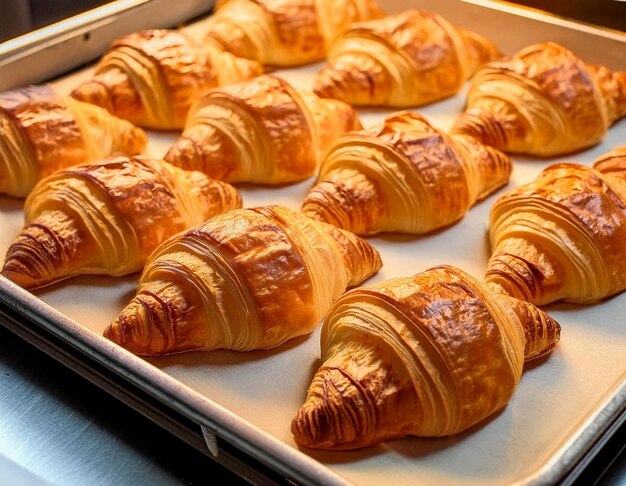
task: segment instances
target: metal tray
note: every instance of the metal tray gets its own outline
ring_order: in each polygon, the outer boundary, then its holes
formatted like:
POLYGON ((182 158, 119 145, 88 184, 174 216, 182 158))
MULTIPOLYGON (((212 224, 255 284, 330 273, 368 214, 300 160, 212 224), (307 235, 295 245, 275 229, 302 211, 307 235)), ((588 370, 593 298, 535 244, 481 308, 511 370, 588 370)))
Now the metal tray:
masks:
MULTIPOLYGON (((467 432, 454 437, 437 439, 406 438, 359 451, 334 453, 299 450, 289 432, 290 421, 303 400, 312 375, 319 364, 319 331, 273 350, 244 353, 217 351, 143 360, 100 337, 103 330, 132 296, 138 275, 123 278, 79 277, 36 292, 32 295, 0 277, 0 322, 18 333, 195 446, 209 451, 220 461, 256 483, 279 482, 286 478, 300 483, 425 484, 548 484, 572 480, 624 419, 626 404, 626 292, 593 306, 553 305, 545 309, 563 324, 562 342, 548 358, 527 368, 511 402, 502 411, 467 432)), ((569 46, 589 62, 602 62, 616 69, 626 69, 626 36, 498 4, 495 8, 453 0, 411 2, 399 0, 383 3, 387 12, 399 11, 410 6, 435 10, 454 22, 489 36, 507 53, 536 41, 553 40, 569 46)), ((369 282, 416 273, 436 264, 451 263, 481 277, 488 258, 487 227, 489 208, 504 189, 472 208, 462 221, 444 230, 422 236, 383 235, 369 238, 383 258, 384 268, 369 282)), ((515 156, 515 167, 508 189, 534 179, 541 169, 560 159, 588 164, 617 145, 626 144, 626 121, 617 122, 601 144, 580 153, 547 161, 515 156)), ((297 209, 312 181, 281 188, 242 186, 245 206, 281 203, 297 209)), ((22 201, 0 196, 0 260, 22 224, 22 201)), ((418 109, 436 126, 447 129, 463 107, 464 94, 418 109)), ((299 86, 308 87, 319 65, 277 72, 299 86)), ((147 152, 161 157, 177 134, 152 132, 147 152)), ((89 75, 89 68, 52 83, 64 93, 89 75)), ((362 122, 367 126, 385 117, 387 110, 362 110, 362 122)), ((202 20, 188 28, 193 36, 202 31, 202 20)))

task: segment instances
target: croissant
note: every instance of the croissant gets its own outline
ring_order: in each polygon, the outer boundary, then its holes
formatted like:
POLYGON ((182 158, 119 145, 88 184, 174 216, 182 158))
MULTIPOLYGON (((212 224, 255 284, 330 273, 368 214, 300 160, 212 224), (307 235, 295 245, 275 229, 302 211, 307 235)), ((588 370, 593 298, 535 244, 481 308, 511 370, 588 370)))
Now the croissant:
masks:
POLYGON ((275 347, 289 339, 312 331, 335 299, 349 286, 355 285, 377 271, 381 265, 378 253, 367 243, 355 235, 332 226, 310 220, 297 212, 279 205, 229 212, 168 240, 154 252, 144 270, 136 296, 104 332, 104 336, 139 355, 159 355, 194 350, 209 350, 223 348, 241 351, 275 347))
POLYGON ((409 435, 434 437, 456 434, 476 424, 506 405, 520 380, 524 362, 549 352, 560 338, 560 325, 532 304, 494 292, 461 270, 448 266, 439 266, 409 278, 397 278, 347 292, 338 299, 324 318, 321 337, 322 365, 314 377, 305 401, 291 424, 296 442, 304 446, 322 449, 354 449, 409 435))
POLYGON ((218 213, 241 206, 241 198, 236 189, 226 183, 211 180, 199 172, 187 172, 160 161, 141 157, 124 157, 120 156, 92 164, 86 164, 59 171, 39 182, 26 200, 25 209, 26 225, 8 250, 1 274, 25 288, 37 288, 78 274, 104 274, 119 276, 141 270, 148 256, 156 246, 169 236, 201 222, 218 213))
POLYGON ((594 302, 626 289, 626 145, 599 158, 592 168, 571 163, 556 164, 545 169, 535 181, 506 193, 495 202, 490 215, 490 238, 493 252, 488 264, 485 279, 490 287, 501 292, 541 305, 563 299, 571 302, 584 303, 594 302))
POLYGON ((96 67, 93 78, 76 88, 72 93, 72 97, 101 106, 118 116, 141 126, 159 129, 182 129, 187 113, 192 104, 214 87, 237 82, 262 74, 262 67, 256 62, 240 58, 209 45, 202 46, 181 32, 173 30, 148 30, 130 34, 115 41, 96 67))
POLYGON ((567 49, 555 43, 542 43, 527 47, 511 57, 485 65, 474 76, 468 93, 465 111, 456 122, 453 131, 476 137, 484 142, 508 153, 522 153, 548 157, 574 151, 591 146, 602 140, 608 129, 615 121, 626 115, 626 72, 612 72, 606 67, 586 64, 567 49))
POLYGON ((382 13, 373 0, 232 0, 218 2, 216 13, 209 19, 205 41, 216 44, 238 56, 256 60, 265 65, 290 66, 305 64, 322 60, 334 39, 353 22, 381 17, 382 13))
POLYGON ((502 153, 467 136, 449 136, 435 129, 419 114, 408 112, 401 112, 388 116, 382 124, 362 131, 347 134, 337 140, 322 163, 318 180, 306 196, 301 212, 314 219, 324 221, 359 234, 373 234, 386 231, 412 233, 424 233, 459 220, 476 201, 485 197, 508 181, 512 167, 510 159, 502 153))
POLYGON ((124 120, 112 116, 104 109, 66 97, 59 96, 46 84, 0 93, 0 192, 19 197, 26 196, 38 180, 62 168, 99 159, 115 153, 135 154, 143 150, 147 141, 145 133, 124 120))
POLYGON ((340 99, 353 105, 403 107, 423 105, 456 94, 480 65, 500 57, 499 51, 492 43, 475 33, 456 28, 437 14, 412 10, 400 14, 353 25, 334 43, 328 54, 328 65, 318 74, 313 91, 320 96, 340 99))
POLYGON ((271 184, 291 182, 302 180, 316 173, 320 162, 333 140, 341 134, 361 127, 356 113, 349 105, 337 100, 321 99, 309 92, 295 89, 282 79, 271 76, 262 76, 246 82, 211 91, 191 112, 184 132, 166 155, 165 160, 179 167, 201 171, 213 178, 234 182, 253 182, 271 184))

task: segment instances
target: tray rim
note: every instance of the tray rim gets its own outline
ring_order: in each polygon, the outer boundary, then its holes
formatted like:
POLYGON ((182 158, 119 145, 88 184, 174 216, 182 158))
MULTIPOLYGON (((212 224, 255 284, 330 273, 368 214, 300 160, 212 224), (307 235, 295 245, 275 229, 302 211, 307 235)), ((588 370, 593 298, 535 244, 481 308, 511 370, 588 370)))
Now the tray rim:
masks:
POLYGON ((622 42, 626 42, 626 32, 576 19, 569 18, 565 16, 543 10, 542 9, 514 3, 507 0, 459 0, 464 3, 474 5, 484 8, 514 15, 554 25, 587 33, 592 35, 622 42))
MULTIPOLYGON (((112 371, 121 379, 142 389, 169 408, 179 413, 267 465, 306 484, 351 484, 340 475, 301 451, 264 432, 227 409, 187 386, 158 368, 109 341, 0 275, 0 304, 12 309, 35 322, 43 329, 62 340, 83 355, 88 356, 112 371)), ((528 484, 552 484, 558 481, 572 482, 579 468, 593 457, 615 425, 626 421, 626 379, 624 379, 569 440, 562 444, 546 463, 531 476, 527 476, 528 484)), ((484 0, 458 0, 461 2, 540 21, 626 43, 626 33, 619 32, 569 20, 543 12, 535 12, 529 16, 529 10, 503 1, 488 2, 484 0)), ((6 327, 1 318, 0 324, 6 327)))
POLYGON ((0 43, 0 90, 7 90, 28 84, 46 82, 56 76, 66 73, 98 58, 108 47, 111 40, 141 29, 154 28, 167 28, 177 26, 201 15, 208 14, 214 6, 214 0, 177 0, 176 9, 173 13, 169 8, 167 0, 116 0, 68 18, 0 43), (72 56, 67 56, 68 51, 72 51, 72 56))

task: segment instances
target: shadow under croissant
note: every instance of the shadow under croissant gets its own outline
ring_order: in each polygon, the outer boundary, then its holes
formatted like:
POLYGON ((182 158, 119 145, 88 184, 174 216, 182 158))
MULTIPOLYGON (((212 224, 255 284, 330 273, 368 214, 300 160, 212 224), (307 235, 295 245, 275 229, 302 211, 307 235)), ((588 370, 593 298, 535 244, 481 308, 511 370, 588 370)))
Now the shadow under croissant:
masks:
POLYGON ((45 286, 31 290, 31 292, 44 299, 46 295, 51 295, 58 292, 66 290, 70 291, 72 287, 77 288, 79 293, 87 292, 91 289, 95 288, 104 290, 111 289, 118 289, 125 284, 131 285, 124 293, 116 296, 115 301, 108 302, 114 307, 121 310, 135 294, 137 283, 140 276, 139 271, 131 274, 118 277, 103 275, 82 275, 70 276, 45 286))
MULTIPOLYGON (((209 366, 213 367, 228 366, 266 360, 274 356, 279 355, 302 345, 307 341, 312 338, 313 334, 309 334, 289 339, 284 343, 274 348, 257 350, 243 351, 239 351, 223 349, 219 349, 208 351, 187 351, 174 354, 159 356, 142 356, 142 359, 158 367, 165 367, 175 365, 190 368, 209 366)), ((314 376, 312 371, 309 376, 314 376)), ((316 363, 319 368, 320 363, 316 363)))
MULTIPOLYGON (((448 230, 456 225, 463 224, 463 217, 457 221, 450 224, 444 227, 438 228, 427 233, 421 234, 396 233, 388 232, 378 233, 374 235, 364 235, 363 238, 375 247, 378 248, 381 243, 385 244, 404 245, 410 246, 415 243, 419 245, 420 241, 428 241, 431 239, 446 235, 448 230)), ((491 254, 489 235, 489 229, 485 226, 482 238, 480 261, 486 265, 491 254)), ((489 207, 493 204, 492 201, 487 201, 483 200, 478 202, 475 206, 485 203, 489 205, 489 207)), ((459 249, 458 254, 463 255, 463 249, 459 249)), ((464 244, 461 240, 458 244, 464 244)), ((495 197, 499 196, 496 193, 495 197)))
POLYGON ((563 300, 541 306, 542 309, 551 314, 555 312, 572 313, 577 313, 584 309, 610 302, 619 297, 624 291, 623 292, 619 292, 606 297, 596 302, 586 303, 578 303, 568 302, 563 300))
POLYGON ((501 421, 501 415, 507 407, 504 407, 470 428, 453 436, 435 437, 426 437, 408 436, 376 444, 360 449, 327 451, 309 448, 298 444, 298 448, 316 460, 331 464, 341 464, 372 457, 386 453, 393 452, 410 459, 418 459, 448 448, 468 438, 497 418, 501 421))
POLYGON ((89 328, 101 334, 110 321, 115 318, 135 294, 140 273, 136 272, 125 276, 117 277, 102 275, 81 275, 67 278, 37 289, 30 290, 34 295, 47 302, 54 302, 53 307, 59 307, 59 300, 68 302, 68 316, 80 322, 89 322, 89 328), (104 293, 107 306, 96 309, 93 305, 95 299, 89 298, 96 292, 101 299, 104 293))
MULTIPOLYGON (((246 192, 247 193, 258 193, 262 195, 269 190, 293 189, 296 188, 300 190, 299 184, 302 186, 302 190, 307 189, 311 186, 314 180, 314 174, 302 180, 293 182, 284 182, 267 184, 263 183, 245 182, 232 182, 237 188, 246 192)), ((297 200, 299 204, 301 201, 297 200)), ((296 206, 294 209, 298 209, 296 206)))
POLYGON ((542 366, 550 360, 553 359, 552 356, 560 352, 561 348, 556 346, 553 350, 546 354, 525 362, 523 369, 523 374, 542 366))
MULTIPOLYGON (((438 236, 444 233, 448 230, 461 222, 463 218, 461 218, 445 226, 437 228, 426 233, 419 234, 391 232, 381 232, 374 235, 362 235, 367 238, 374 237, 379 238, 387 242, 416 242, 438 236)), ((480 201, 476 204, 480 204, 480 201)))
POLYGON ((24 198, 13 197, 6 195, 0 195, 0 205, 4 214, 10 215, 13 213, 21 212, 23 210, 24 202, 24 198))
MULTIPOLYGON (((594 327, 594 332, 603 332, 610 340, 612 336, 620 340, 624 335, 624 330, 623 309, 620 305, 626 290, 606 297, 599 301, 592 303, 573 303, 562 301, 555 302, 541 307, 547 313, 567 323, 568 328, 573 328, 578 327, 581 329, 594 326, 594 322, 586 317, 586 312, 591 312, 594 307, 601 305, 607 316, 618 316, 611 323, 594 327)), ((591 343, 585 342, 581 346, 592 345, 591 343)))

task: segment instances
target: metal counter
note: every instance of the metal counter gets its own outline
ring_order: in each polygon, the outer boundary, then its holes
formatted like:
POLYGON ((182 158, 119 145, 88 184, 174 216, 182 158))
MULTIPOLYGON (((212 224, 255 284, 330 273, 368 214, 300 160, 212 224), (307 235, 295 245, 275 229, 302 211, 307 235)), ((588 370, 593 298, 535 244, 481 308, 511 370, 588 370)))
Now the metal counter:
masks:
POLYGON ((14 485, 57 484, 201 484, 208 478, 230 484, 245 483, 225 468, 90 383, 1 326, 0 328, 0 483, 14 485))

